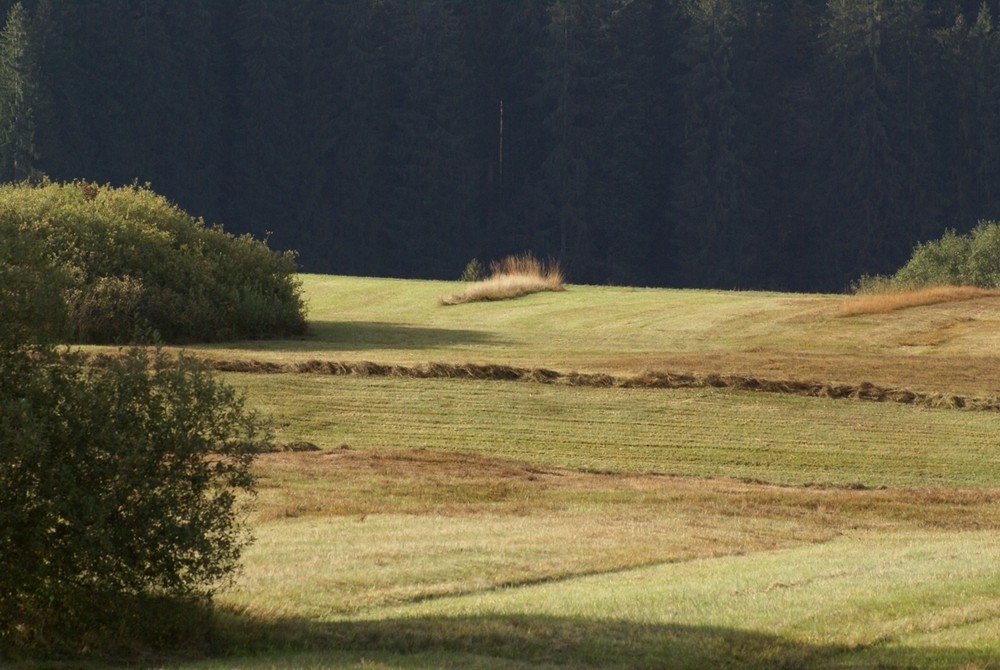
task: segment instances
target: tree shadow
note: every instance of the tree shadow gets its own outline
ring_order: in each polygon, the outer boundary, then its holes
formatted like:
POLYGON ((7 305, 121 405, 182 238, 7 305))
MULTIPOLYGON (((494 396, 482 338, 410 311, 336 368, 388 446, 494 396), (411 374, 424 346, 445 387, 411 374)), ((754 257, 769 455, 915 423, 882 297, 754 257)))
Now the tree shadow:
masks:
MULTIPOLYGON (((509 343, 489 332, 463 329, 434 328, 394 323, 355 321, 321 321, 310 321, 307 335, 299 339, 282 341, 281 345, 284 350, 328 352, 391 349, 405 350, 416 349, 443 348, 467 345, 486 345, 503 346, 509 343)), ((260 343, 249 343, 248 346, 257 347, 260 343)))
POLYGON ((864 650, 841 645, 818 645, 805 643, 770 634, 728 628, 628 622, 527 615, 434 617, 324 623, 303 619, 289 618, 262 622, 228 612, 220 622, 221 636, 234 635, 233 643, 249 656, 247 667, 253 667, 252 656, 265 653, 273 664, 275 651, 304 667, 324 667, 324 654, 336 654, 337 664, 352 667, 374 657, 397 667, 517 667, 680 668, 906 668, 919 667, 995 667, 995 659, 975 650, 894 648, 878 649, 877 658, 864 657, 864 650))
POLYGON ((434 328, 394 323, 353 321, 349 322, 331 321, 316 321, 310 323, 310 341, 322 342, 328 349, 331 345, 334 349, 345 350, 376 349, 415 349, 489 344, 504 345, 504 341, 489 332, 464 329, 434 328))

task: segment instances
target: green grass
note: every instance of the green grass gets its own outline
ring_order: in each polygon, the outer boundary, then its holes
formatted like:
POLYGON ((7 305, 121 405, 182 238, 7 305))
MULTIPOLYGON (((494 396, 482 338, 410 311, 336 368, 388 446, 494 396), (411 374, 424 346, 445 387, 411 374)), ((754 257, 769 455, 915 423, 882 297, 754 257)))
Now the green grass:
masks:
POLYGON ((260 636, 287 640, 293 630, 296 651, 282 656, 214 661, 181 667, 485 667, 740 668, 803 667, 831 668, 918 667, 922 668, 991 667, 1000 650, 996 589, 1000 586, 1000 548, 993 532, 941 533, 858 533, 822 543, 781 550, 668 563, 523 586, 426 600, 408 605, 376 607, 356 616, 312 614, 306 622, 274 612, 255 627, 260 636), (383 665, 367 666, 370 658, 383 665))
POLYGON ((705 389, 667 390, 561 387, 531 383, 289 375, 228 374, 225 378, 248 393, 256 405, 275 417, 281 439, 310 441, 329 449, 344 443, 360 449, 422 448, 480 454, 582 470, 651 473, 691 476, 743 478, 790 485, 822 484, 907 487, 924 486, 1000 486, 1000 413, 925 409, 896 404, 810 398, 789 395, 705 389))
MULTIPOLYGON (((226 373, 225 378, 247 392, 250 404, 274 416, 280 439, 314 441, 321 452, 264 454, 258 461, 259 494, 253 523, 257 536, 236 586, 220 594, 215 658, 162 662, 168 668, 704 668, 991 668, 1000 660, 1000 414, 706 388, 675 390, 588 388, 538 383, 323 375, 226 373)), ((1000 302, 989 298, 850 317, 839 316, 843 296, 581 287, 504 302, 439 307, 437 300, 461 287, 457 283, 304 276, 312 333, 303 339, 202 347, 198 352, 221 359, 367 361, 384 364, 483 363, 626 375, 652 370, 875 384, 949 393, 1000 395, 1000 302)))
POLYGON ((888 387, 989 396, 1000 394, 1000 298, 990 298, 915 308, 880 315, 840 316, 846 296, 580 286, 568 286, 565 292, 536 294, 508 302, 439 307, 438 298, 461 289, 462 283, 303 275, 303 286, 309 309, 310 333, 306 338, 198 347, 199 352, 217 358, 252 358, 271 361, 346 360, 412 365, 430 362, 498 364, 627 375, 650 370, 703 374, 714 373, 855 384, 865 381, 888 387))

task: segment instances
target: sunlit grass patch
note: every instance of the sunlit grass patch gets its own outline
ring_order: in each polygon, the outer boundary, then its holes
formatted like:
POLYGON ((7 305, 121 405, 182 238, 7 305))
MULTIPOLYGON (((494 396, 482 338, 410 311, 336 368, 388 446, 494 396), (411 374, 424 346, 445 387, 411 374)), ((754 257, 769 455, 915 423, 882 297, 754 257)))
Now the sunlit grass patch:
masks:
POLYGON ((876 531, 943 532, 1000 529, 1000 492, 995 489, 917 489, 791 488, 736 481, 625 474, 595 474, 489 457, 425 450, 377 450, 339 449, 326 452, 270 454, 259 458, 258 543, 246 553, 246 568, 239 590, 225 595, 224 601, 260 615, 323 617, 355 614, 374 608, 567 578, 719 556, 767 552, 831 540, 847 532, 876 531))
POLYGON ((554 261, 541 262, 529 253, 516 256, 509 256, 500 261, 493 261, 490 266, 490 275, 485 279, 469 285, 464 291, 441 298, 440 303, 444 305, 455 305, 469 302, 506 300, 537 292, 564 290, 564 278, 558 263, 554 261))
POLYGON ((844 296, 573 286, 571 291, 500 305, 486 302, 453 309, 436 308, 437 297, 462 289, 459 282, 304 276, 313 327, 308 338, 198 349, 233 365, 220 375, 248 393, 248 405, 274 418, 279 441, 312 441, 321 451, 262 454, 257 460, 258 494, 252 522, 259 542, 248 549, 237 587, 217 595, 216 658, 163 666, 175 668, 488 668, 649 667, 987 668, 998 658, 1000 489, 999 414, 762 392, 768 379, 833 388, 884 389, 991 397, 1000 392, 1000 302, 986 298, 851 320, 836 317, 844 296), (661 388, 661 373, 715 381, 695 387, 661 388), (571 380, 601 377, 623 383, 581 387, 571 380), (929 354, 912 342, 940 342, 929 354), (754 385, 714 385, 744 377, 754 385))
MULTIPOLYGON (((896 533, 848 534, 829 543, 759 553, 666 564, 615 573, 586 576, 560 582, 434 600, 386 610, 380 615, 390 622, 475 616, 485 621, 502 618, 586 622, 626 622, 637 632, 645 627, 680 630, 704 643, 678 645, 667 642, 654 653, 673 654, 678 667, 877 667, 849 663, 865 650, 878 651, 880 667, 899 667, 897 660, 921 658, 917 650, 926 643, 912 634, 930 634, 997 618, 1000 608, 994 592, 1000 578, 998 546, 993 533, 896 533), (738 645, 739 635, 767 634, 750 645, 738 645), (893 649, 884 648, 886 641, 899 641, 893 649)), ((566 654, 592 656, 595 652, 583 638, 566 644, 566 654)), ((975 661, 981 654, 974 646, 962 652, 960 636, 950 660, 975 661)))
POLYGON ((888 290, 854 295, 846 299, 839 308, 838 315, 843 317, 867 314, 881 314, 911 307, 922 306, 1000 296, 1000 291, 990 290, 972 286, 932 286, 902 290, 888 290))

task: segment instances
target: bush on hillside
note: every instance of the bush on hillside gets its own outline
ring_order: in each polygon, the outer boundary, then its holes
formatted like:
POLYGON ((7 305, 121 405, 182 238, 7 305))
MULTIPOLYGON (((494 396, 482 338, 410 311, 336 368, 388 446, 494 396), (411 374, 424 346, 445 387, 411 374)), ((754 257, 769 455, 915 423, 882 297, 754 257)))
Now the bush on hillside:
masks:
POLYGON ((7 246, 34 246, 42 251, 36 273, 52 273, 62 288, 62 313, 71 341, 107 343, 134 341, 138 334, 154 332, 167 342, 212 341, 302 334, 305 328, 304 307, 297 279, 294 253, 272 251, 266 243, 247 236, 234 236, 191 216, 147 188, 136 185, 120 188, 78 182, 7 185, 0 187, 0 244, 7 246))
POLYGON ((0 347, 31 339, 49 341, 55 338, 64 330, 65 322, 64 292, 70 283, 66 273, 58 268, 46 254, 39 243, 29 235, 5 234, 3 218, 0 219, 0 257, 0 343, 0 347))
POLYGON ((252 491, 252 446, 263 437, 261 423, 244 408, 241 398, 190 359, 174 360, 138 349, 96 367, 82 365, 43 347, 29 346, 9 338, 0 345, 0 557, 0 656, 43 653, 128 652, 140 648, 162 648, 206 638, 203 616, 207 599, 235 568, 248 537, 243 509, 252 491))
POLYGON ((440 299, 440 305, 455 305, 471 302, 505 300, 543 291, 563 291, 565 287, 565 280, 558 263, 553 260, 546 264, 529 253, 506 257, 501 261, 491 261, 490 266, 490 275, 473 282, 463 291, 440 299))
POLYGON ((947 230, 940 239, 920 244, 915 248, 910 259, 896 274, 889 278, 866 278, 857 286, 863 292, 874 292, 889 286, 895 288, 915 288, 929 286, 974 286, 986 289, 1000 288, 1000 222, 985 221, 979 223, 970 233, 961 235, 952 230, 947 230))

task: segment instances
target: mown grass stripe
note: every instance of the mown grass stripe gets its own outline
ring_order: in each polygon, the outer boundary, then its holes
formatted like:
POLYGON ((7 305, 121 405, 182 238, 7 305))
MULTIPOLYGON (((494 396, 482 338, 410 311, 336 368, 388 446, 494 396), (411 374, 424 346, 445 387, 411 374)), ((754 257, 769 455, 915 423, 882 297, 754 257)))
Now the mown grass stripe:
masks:
POLYGON ((578 469, 621 472, 652 472, 690 476, 745 478, 793 485, 816 484, 882 486, 1000 486, 1000 452, 995 443, 1000 430, 1000 414, 949 412, 878 403, 836 403, 818 399, 712 389, 693 389, 656 392, 636 389, 533 386, 530 394, 521 383, 286 375, 251 375, 243 373, 227 375, 227 380, 248 390, 251 404, 274 414, 283 439, 307 440, 329 449, 345 442, 361 449, 426 448, 481 454, 578 469))
POLYGON ((231 360, 207 360, 208 364, 218 371, 278 374, 304 373, 370 377, 394 377, 424 379, 457 379, 483 381, 515 381, 583 387, 663 390, 716 388, 842 400, 846 399, 879 402, 890 402, 937 409, 963 409, 983 411, 1000 411, 1000 396, 984 397, 914 391, 881 387, 865 382, 855 385, 824 383, 811 381, 766 379, 740 375, 692 375, 650 371, 639 375, 623 377, 600 373, 581 374, 499 365, 455 365, 436 363, 417 366, 383 365, 369 362, 311 361, 295 364, 280 364, 247 359, 231 360))

